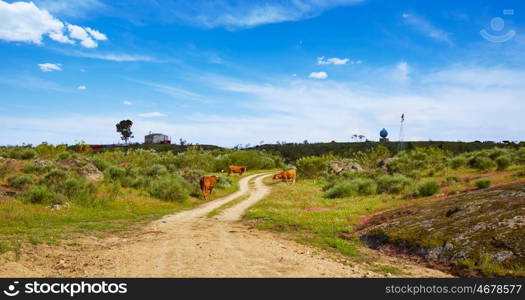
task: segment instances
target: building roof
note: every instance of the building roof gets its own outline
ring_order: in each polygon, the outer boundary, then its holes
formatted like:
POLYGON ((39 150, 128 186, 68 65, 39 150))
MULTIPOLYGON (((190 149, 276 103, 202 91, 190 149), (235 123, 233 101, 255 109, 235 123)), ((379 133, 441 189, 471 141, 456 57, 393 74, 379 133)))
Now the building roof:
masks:
POLYGON ((146 136, 146 137, 159 136, 167 136, 167 135, 159 133, 152 133, 147 135, 146 136))

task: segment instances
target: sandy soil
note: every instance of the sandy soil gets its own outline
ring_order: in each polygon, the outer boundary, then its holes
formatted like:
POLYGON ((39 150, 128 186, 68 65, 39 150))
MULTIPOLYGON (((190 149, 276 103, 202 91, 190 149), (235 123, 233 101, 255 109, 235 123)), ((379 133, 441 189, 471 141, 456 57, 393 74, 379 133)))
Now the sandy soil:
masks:
MULTIPOLYGON (((302 245, 283 238, 275 233, 255 230, 239 222, 245 210, 268 194, 269 188, 261 182, 269 174, 255 174, 240 180, 240 190, 232 195, 209 202, 195 209, 168 216, 152 223, 139 230, 113 234, 103 239, 90 236, 80 238, 74 242, 79 246, 26 245, 22 249, 21 259, 0 263, 0 277, 384 277, 389 275, 370 271, 371 267, 370 262, 356 262, 337 254, 302 245), (249 198, 229 208, 212 218, 205 216, 212 210, 248 192, 249 198), (251 179, 255 181, 253 185, 248 184, 251 179)), ((376 263, 394 266, 408 272, 405 276, 426 277, 449 277, 449 275, 436 270, 425 268, 397 258, 385 256, 371 250, 367 250, 376 263)))

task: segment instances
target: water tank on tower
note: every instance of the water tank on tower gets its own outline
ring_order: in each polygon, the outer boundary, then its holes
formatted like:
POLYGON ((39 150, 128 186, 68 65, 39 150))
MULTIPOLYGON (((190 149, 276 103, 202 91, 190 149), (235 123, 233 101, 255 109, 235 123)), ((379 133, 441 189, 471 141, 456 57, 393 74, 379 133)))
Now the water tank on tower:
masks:
POLYGON ((380 133, 380 142, 387 142, 390 140, 386 137, 388 136, 388 131, 384 128, 380 131, 379 135, 380 133))

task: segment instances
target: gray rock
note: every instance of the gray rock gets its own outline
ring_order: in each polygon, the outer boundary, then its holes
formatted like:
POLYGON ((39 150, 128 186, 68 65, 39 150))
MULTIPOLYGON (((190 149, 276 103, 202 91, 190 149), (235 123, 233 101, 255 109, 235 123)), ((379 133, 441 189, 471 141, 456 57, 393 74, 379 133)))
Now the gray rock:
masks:
POLYGON ((329 165, 329 173, 332 174, 338 174, 344 171, 356 172, 357 171, 363 171, 363 170, 362 166, 357 163, 353 162, 336 161, 332 161, 329 165))
POLYGON ((497 262, 501 262, 506 260, 509 259, 513 258, 514 256, 513 252, 508 250, 502 250, 504 251, 497 252, 497 253, 493 255, 493 259, 497 261, 497 262))

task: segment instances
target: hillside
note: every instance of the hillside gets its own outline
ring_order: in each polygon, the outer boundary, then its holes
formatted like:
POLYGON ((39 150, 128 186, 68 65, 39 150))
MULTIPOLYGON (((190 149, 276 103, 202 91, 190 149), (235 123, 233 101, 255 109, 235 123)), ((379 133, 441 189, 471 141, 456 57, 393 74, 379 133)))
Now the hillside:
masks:
POLYGON ((451 199, 427 203, 390 211, 374 217, 368 222, 362 232, 369 231, 361 237, 370 247, 422 259, 428 263, 446 269, 463 276, 525 276, 525 209, 525 183, 521 182, 468 193, 451 199))
POLYGON ((487 149, 491 149, 496 147, 503 148, 516 148, 525 145, 525 141, 518 144, 510 143, 478 142, 462 142, 440 141, 409 141, 405 142, 400 145, 399 142, 382 142, 366 141, 364 142, 342 142, 320 143, 294 143, 266 144, 253 147, 254 149, 271 151, 284 157, 289 162, 294 162, 298 159, 305 156, 315 156, 327 154, 331 154, 343 157, 351 157, 356 151, 366 151, 374 148, 379 145, 386 147, 391 154, 395 154, 402 150, 411 150, 421 147, 430 147, 437 148, 448 151, 455 155, 468 152, 487 149))

